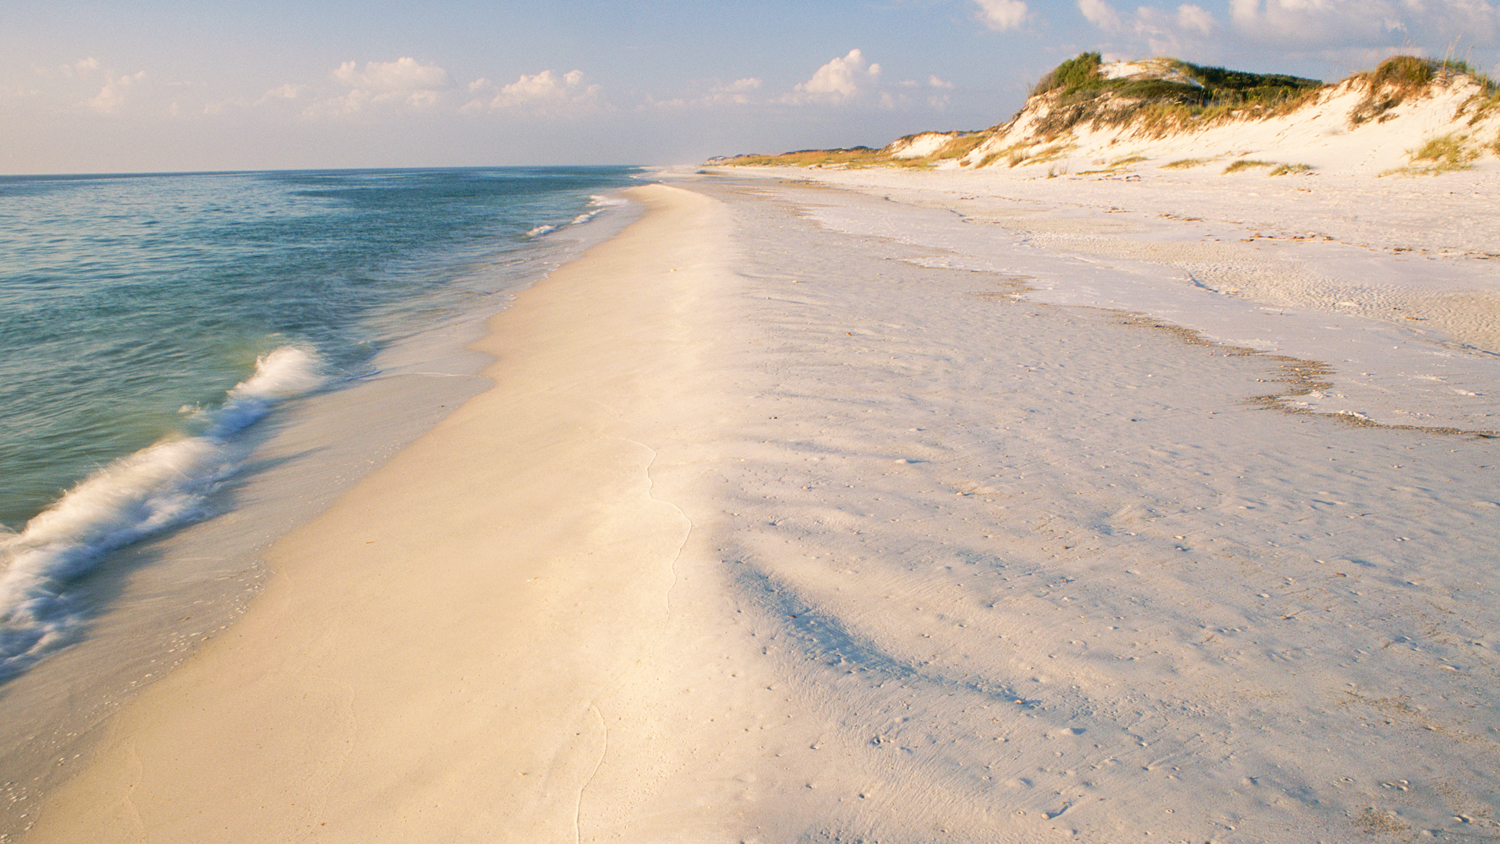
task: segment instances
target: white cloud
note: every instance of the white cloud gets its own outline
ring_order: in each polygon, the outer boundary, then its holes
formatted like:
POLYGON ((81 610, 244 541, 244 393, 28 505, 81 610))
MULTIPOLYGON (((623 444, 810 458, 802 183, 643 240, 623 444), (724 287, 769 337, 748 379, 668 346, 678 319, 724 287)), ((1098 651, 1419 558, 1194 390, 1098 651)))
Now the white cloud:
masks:
POLYGON ((707 92, 697 96, 658 100, 648 96, 641 108, 674 109, 697 107, 706 107, 748 105, 758 101, 755 93, 763 87, 763 80, 753 77, 746 77, 727 84, 717 83, 711 86, 707 92))
POLYGON ((735 81, 727 85, 715 85, 706 96, 700 99, 701 103, 707 105, 732 104, 739 105, 751 103, 753 93, 761 88, 763 83, 759 78, 747 77, 735 81))
POLYGON ((1216 27, 1216 22, 1213 15, 1198 5, 1184 4, 1178 7, 1177 14, 1177 26, 1183 30, 1196 32, 1206 36, 1212 34, 1216 27))
POLYGON ((307 88, 307 86, 293 83, 289 83, 268 91, 256 101, 257 105, 270 102, 292 100, 298 99, 307 88))
POLYGON ((99 69, 100 65, 97 59, 93 57, 89 57, 69 65, 62 65, 61 70, 63 76, 71 78, 87 78, 99 69))
POLYGON ((437 65, 424 64, 410 57, 403 57, 391 62, 366 62, 362 70, 354 61, 345 61, 331 73, 332 77, 351 89, 343 95, 313 107, 312 112, 357 113, 374 104, 403 104, 416 107, 430 106, 437 102, 452 85, 447 71, 437 65))
POLYGON ((1242 26, 1254 22, 1258 15, 1261 0, 1230 0, 1231 16, 1235 23, 1242 26))
POLYGON ((205 115, 216 116, 252 108, 292 104, 303 98, 304 94, 310 90, 309 86, 297 83, 288 83, 269 90, 258 98, 251 100, 241 97, 208 102, 203 106, 202 111, 205 115))
POLYGON ((113 114, 128 110, 139 113, 165 113, 173 116, 181 110, 176 98, 176 92, 194 88, 192 83, 149 77, 146 70, 124 74, 106 66, 93 56, 65 64, 45 66, 33 65, 32 69, 39 79, 35 87, 17 86, 9 94, 15 97, 36 98, 36 102, 51 102, 54 108, 65 110, 80 109, 105 114, 113 114))
POLYGON ((1117 31, 1122 29, 1122 23, 1119 13, 1108 3, 1104 0, 1078 0, 1077 4, 1080 11, 1089 22, 1102 29, 1109 31, 1117 31))
POLYGON ((118 111, 124 103, 129 93, 147 77, 145 71, 140 71, 134 74, 106 74, 105 82, 99 93, 87 101, 88 106, 98 111, 109 113, 118 111))
POLYGON ((953 90, 957 86, 952 82, 943 79, 935 75, 929 75, 927 82, 928 87, 935 90, 927 98, 928 105, 933 109, 939 111, 945 110, 949 105, 951 101, 949 94, 939 92, 953 90))
POLYGON ((1076 0, 1079 11, 1087 20, 1102 31, 1132 35, 1136 42, 1146 44, 1152 54, 1179 54, 1185 42, 1191 42, 1213 34, 1218 26, 1213 15, 1198 5, 1188 4, 1179 5, 1175 12, 1151 6, 1140 6, 1132 13, 1123 15, 1106 0, 1076 0))
POLYGON ((469 92, 478 96, 463 107, 464 111, 519 109, 543 112, 555 112, 584 109, 597 105, 602 95, 601 85, 587 83, 583 72, 576 69, 560 75, 549 69, 533 75, 522 74, 515 82, 499 87, 487 79, 480 78, 469 85, 469 92))
POLYGON ((979 17, 991 30, 1004 31, 1020 27, 1030 14, 1027 4, 1021 0, 972 0, 979 8, 979 17))
POLYGON ((1436 46, 1459 40, 1468 45, 1492 45, 1500 42, 1500 7, 1489 0, 1231 0, 1231 15, 1235 28, 1247 36, 1272 43, 1305 45, 1310 44, 1326 47, 1354 45, 1381 46, 1404 42, 1436 46))
POLYGON ((856 48, 843 57, 833 59, 818 69, 808 81, 797 85, 794 93, 789 99, 796 102, 817 102, 840 103, 860 98, 877 85, 881 69, 879 64, 866 62, 860 49, 856 48))
POLYGON ((745 92, 757 90, 763 85, 762 81, 758 78, 741 78, 728 85, 716 87, 715 90, 730 92, 745 92))
POLYGON ((882 82, 882 65, 868 61, 861 50, 856 47, 844 56, 832 59, 819 68, 806 82, 796 85, 792 92, 767 102, 800 104, 851 105, 874 106, 885 110, 908 109, 924 102, 936 110, 946 109, 950 98, 945 92, 956 88, 955 84, 934 74, 929 75, 925 82, 914 79, 882 82))
POLYGON ((439 90, 450 87, 449 77, 444 69, 435 65, 425 65, 410 57, 403 57, 391 62, 367 62, 363 70, 359 70, 356 62, 346 61, 333 71, 333 77, 353 88, 363 89, 386 94, 402 94, 411 92, 439 90))

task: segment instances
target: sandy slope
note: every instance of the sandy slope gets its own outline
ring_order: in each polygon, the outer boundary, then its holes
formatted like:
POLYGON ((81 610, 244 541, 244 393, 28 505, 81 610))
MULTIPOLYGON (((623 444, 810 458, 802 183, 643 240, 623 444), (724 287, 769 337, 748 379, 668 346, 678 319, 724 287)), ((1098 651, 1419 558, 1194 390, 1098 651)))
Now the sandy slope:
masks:
MULTIPOLYGON (((1039 245, 954 213, 940 190, 866 183, 857 192, 763 180, 707 180, 642 191, 654 213, 526 295, 493 322, 496 384, 276 549, 277 580, 241 624, 149 691, 117 721, 97 760, 49 801, 33 841, 1144 841, 1475 840, 1500 834, 1493 773, 1500 765, 1500 600, 1498 440, 1451 432, 1351 425, 1333 416, 1285 412, 1273 402, 1322 376, 1310 361, 1202 342, 1168 323, 1065 297, 1152 293, 1163 264, 1039 245)), ((1225 331, 1290 331, 1263 310, 1219 295, 1225 331)), ((1473 423, 1491 410, 1452 391, 1432 413, 1473 423)), ((1173 240, 1140 225, 1117 232, 1112 250, 1173 240)), ((1401 334, 1389 324, 1353 318, 1378 346, 1401 334)), ((1483 379, 1496 383, 1490 359, 1449 348, 1483 379)), ((1073 234, 1112 216, 1075 205, 1073 234)))

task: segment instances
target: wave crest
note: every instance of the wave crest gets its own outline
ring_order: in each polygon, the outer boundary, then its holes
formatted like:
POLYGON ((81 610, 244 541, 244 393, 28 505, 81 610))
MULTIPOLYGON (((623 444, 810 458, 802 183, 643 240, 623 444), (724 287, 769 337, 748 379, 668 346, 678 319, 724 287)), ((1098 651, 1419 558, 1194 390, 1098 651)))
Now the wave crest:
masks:
POLYGON ((66 584, 92 569, 105 553, 162 530, 207 516, 207 500, 214 487, 238 468, 238 455, 229 438, 266 415, 279 402, 314 391, 326 381, 320 358, 314 352, 286 345, 258 358, 254 374, 228 391, 223 405, 200 413, 207 424, 202 434, 169 438, 114 461, 83 479, 50 507, 30 520, 22 531, 0 537, 0 680, 19 672, 51 650, 71 640, 84 619, 69 606, 66 584))
MULTIPOLYGON (((581 225, 590 221, 599 214, 610 208, 622 207, 629 204, 630 200, 618 196, 592 195, 586 210, 578 215, 566 225, 581 225)), ((536 226, 527 233, 527 237, 540 237, 558 231, 564 227, 560 225, 545 224, 536 226)))

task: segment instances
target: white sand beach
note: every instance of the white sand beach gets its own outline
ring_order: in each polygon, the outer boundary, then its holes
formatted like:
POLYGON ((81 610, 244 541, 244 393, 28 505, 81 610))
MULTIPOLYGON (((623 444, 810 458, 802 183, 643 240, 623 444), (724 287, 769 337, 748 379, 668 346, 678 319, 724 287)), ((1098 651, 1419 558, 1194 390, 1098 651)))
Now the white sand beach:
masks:
POLYGON ((748 841, 1472 841, 1500 837, 1500 554, 1500 369, 1492 169, 1422 181, 1245 180, 1231 193, 1218 173, 1048 179, 963 173, 753 171, 677 179, 633 191, 646 216, 519 297, 481 343, 494 383, 272 550, 270 584, 242 618, 111 718, 73 778, 47 795, 25 842, 748 841))

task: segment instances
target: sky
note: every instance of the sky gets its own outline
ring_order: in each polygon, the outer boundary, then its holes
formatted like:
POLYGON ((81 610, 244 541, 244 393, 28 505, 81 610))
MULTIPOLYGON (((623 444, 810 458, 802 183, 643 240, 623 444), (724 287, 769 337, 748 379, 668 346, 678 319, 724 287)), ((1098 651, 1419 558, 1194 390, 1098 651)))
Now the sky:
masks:
POLYGON ((1082 51, 1100 51, 1109 60, 1166 55, 1201 64, 1335 81, 1399 52, 1460 59, 1500 80, 1500 0, 1203 0, 1136 5, 1110 0, 660 0, 643 4, 579 0, 426 0, 256 0, 0 0, 0 174, 167 172, 222 170, 571 164, 691 164, 715 155, 860 145, 878 146, 917 131, 984 128, 1010 119, 1045 72, 1082 51))

